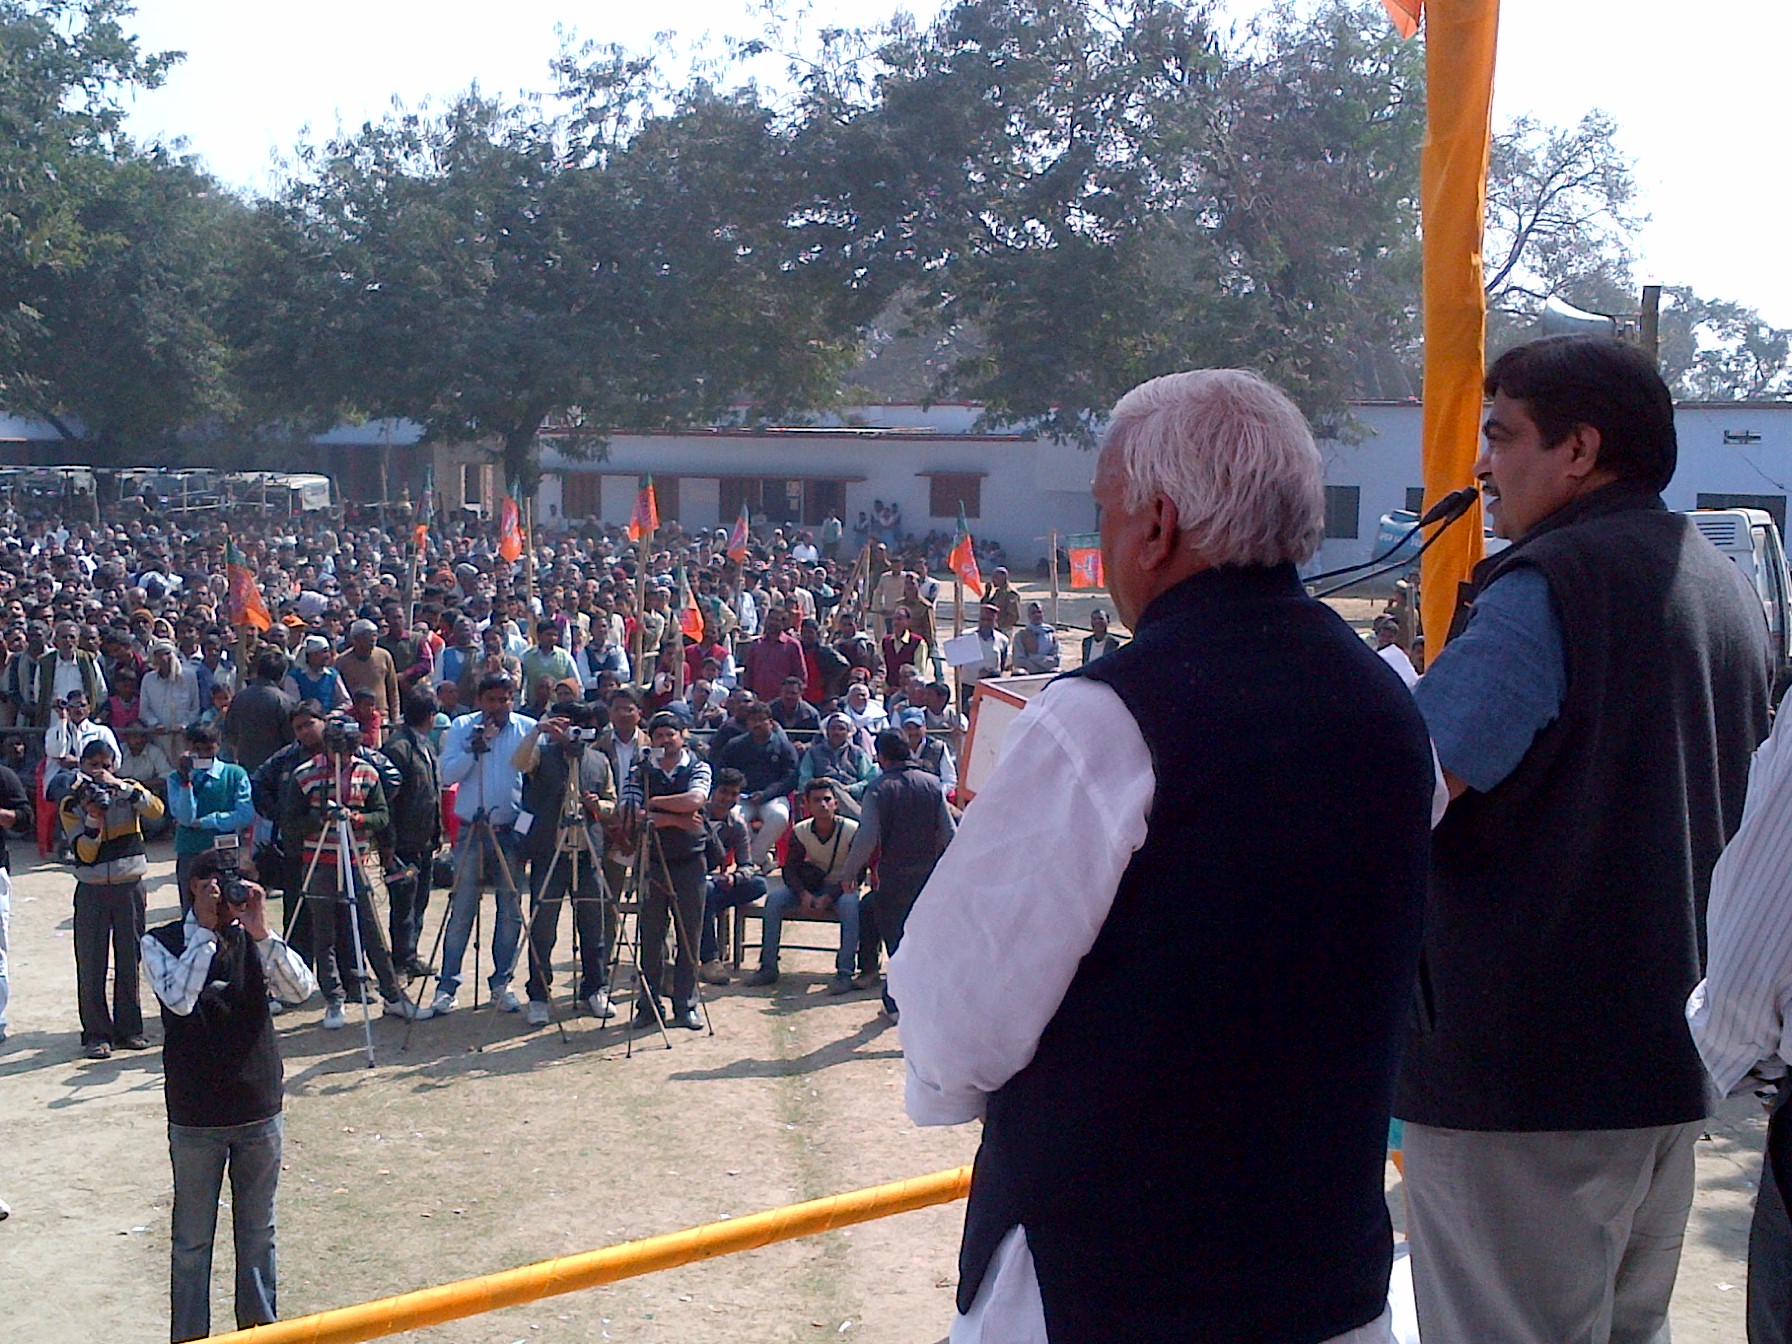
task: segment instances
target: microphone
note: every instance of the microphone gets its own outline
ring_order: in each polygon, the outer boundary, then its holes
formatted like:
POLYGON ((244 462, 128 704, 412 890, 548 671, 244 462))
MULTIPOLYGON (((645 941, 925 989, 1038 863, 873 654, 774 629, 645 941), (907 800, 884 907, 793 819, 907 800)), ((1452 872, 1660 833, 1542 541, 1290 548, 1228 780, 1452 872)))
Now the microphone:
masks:
MULTIPOLYGON (((1449 530, 1451 525, 1467 512, 1470 504, 1477 498, 1479 491, 1474 487, 1466 487, 1441 500, 1426 516, 1444 514, 1443 523, 1425 540, 1411 560, 1399 560, 1372 571, 1361 578, 1373 578, 1388 572, 1405 567, 1418 559, 1449 530)), ((1314 594, 1314 598, 1324 598, 1335 594, 1363 580, 1352 578, 1314 594)), ((1415 532, 1425 523, 1421 522, 1411 530, 1415 532)), ((1360 569, 1366 566, 1358 565, 1349 568, 1360 569)))
POLYGON ((1439 522, 1448 523, 1463 515, 1477 500, 1480 492, 1477 485, 1471 484, 1449 494, 1441 499, 1419 519, 1417 526, 1422 528, 1439 522))
POLYGON ((1386 561, 1423 528, 1440 523, 1445 525, 1432 539, 1464 514, 1479 497, 1479 487, 1471 484, 1447 495, 1438 501, 1385 551, 1362 562, 1344 566, 1308 577, 1304 582, 1309 585, 1376 566, 1386 561))

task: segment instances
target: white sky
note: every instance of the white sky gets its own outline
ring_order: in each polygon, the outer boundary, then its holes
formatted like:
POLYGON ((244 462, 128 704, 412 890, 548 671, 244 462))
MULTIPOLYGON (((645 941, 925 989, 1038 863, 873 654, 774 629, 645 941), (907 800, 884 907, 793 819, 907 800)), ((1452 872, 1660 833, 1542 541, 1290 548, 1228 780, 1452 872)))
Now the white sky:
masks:
MULTIPOLYGON (((1503 0, 1496 120, 1527 112, 1551 123, 1570 123, 1595 106, 1614 116, 1651 218, 1639 247, 1645 278, 1751 304, 1777 325, 1792 326, 1792 267, 1784 264, 1785 221, 1792 212, 1792 185, 1778 164, 1787 120, 1785 53, 1792 48, 1792 7, 1783 0, 1731 0, 1716 18, 1706 6, 1679 0, 1503 0)), ((180 137, 225 181, 248 188, 266 187, 275 155, 294 144, 303 126, 322 132, 384 114, 395 96, 409 105, 454 94, 474 81, 495 94, 545 88, 558 25, 585 37, 645 49, 659 29, 675 29, 681 38, 757 31, 753 0, 677 0, 662 7, 574 0, 508 0, 498 5, 457 0, 310 0, 302 5, 244 3, 240 0, 140 0, 135 24, 146 50, 181 49, 188 54, 163 89, 139 99, 131 124, 138 138, 180 137)), ((815 14, 836 22, 863 25, 896 6, 884 1, 813 0, 815 14)), ((1228 0, 1234 15, 1254 13, 1264 0, 1228 0)), ((931 15, 940 0, 909 0, 909 11, 931 15)))

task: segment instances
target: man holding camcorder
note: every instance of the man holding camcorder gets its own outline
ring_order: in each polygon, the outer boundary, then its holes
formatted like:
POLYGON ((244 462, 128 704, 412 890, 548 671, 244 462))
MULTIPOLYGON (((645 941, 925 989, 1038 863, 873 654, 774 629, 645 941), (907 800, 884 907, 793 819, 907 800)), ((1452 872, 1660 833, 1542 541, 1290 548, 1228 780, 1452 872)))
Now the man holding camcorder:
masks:
POLYGON ((476 701, 479 711, 458 718, 443 738, 441 778, 444 785, 458 785, 454 810, 462 823, 454 850, 455 878, 443 941, 443 959, 434 1000, 420 1017, 442 1016, 454 1011, 464 957, 478 908, 481 884, 491 880, 497 895, 497 921, 492 941, 493 970, 490 982, 493 1004, 502 1011, 518 1012, 522 1005, 510 986, 521 935, 521 908, 515 873, 521 857, 515 827, 520 808, 522 779, 514 758, 535 721, 513 713, 517 682, 506 672, 488 672, 480 679, 476 701))
POLYGON ((602 827, 616 811, 616 793, 607 756, 597 744, 603 725, 593 721, 602 708, 573 704, 553 707, 524 738, 513 762, 526 776, 522 804, 530 822, 518 852, 530 861, 531 914, 527 1020, 533 1027, 548 1023, 553 954, 561 905, 570 892, 580 947, 579 1001, 600 1021, 616 1015, 608 996, 606 923, 619 918, 613 895, 603 890, 601 863, 604 842, 602 827))
POLYGON ((285 847, 297 865, 310 917, 313 962, 327 1006, 321 1026, 330 1031, 344 1027, 344 991, 336 954, 338 930, 352 917, 341 870, 345 864, 352 889, 352 916, 359 921, 360 942, 379 986, 386 1015, 410 1018, 415 1010, 398 985, 374 900, 374 883, 380 881, 377 863, 369 861, 369 840, 389 829, 389 812, 379 770, 360 756, 358 726, 346 716, 332 715, 324 724, 320 750, 294 772, 285 792, 282 825, 285 847), (346 851, 342 824, 347 821, 346 851))
POLYGON ((113 774, 118 755, 108 740, 93 739, 81 751, 78 774, 58 806, 62 827, 73 851, 75 867, 74 936, 82 1042, 88 1059, 108 1059, 115 1044, 128 1049, 146 1049, 139 995, 137 943, 144 933, 146 904, 143 880, 148 867, 141 821, 162 817, 165 806, 146 787, 113 774), (112 1001, 108 1011, 106 984, 109 956, 114 974, 112 1001))
POLYGON ((171 1339, 180 1342, 210 1334, 210 1271, 220 1191, 227 1166, 230 1174, 236 1271, 236 1322, 240 1329, 276 1320, 275 1199, 282 1154, 282 1065, 269 1007, 270 996, 291 1004, 305 1000, 317 986, 302 959, 267 926, 265 890, 223 871, 215 854, 198 855, 181 896, 187 915, 151 931, 140 940, 146 973, 162 1008, 164 1081, 174 1185, 171 1244, 171 1339))

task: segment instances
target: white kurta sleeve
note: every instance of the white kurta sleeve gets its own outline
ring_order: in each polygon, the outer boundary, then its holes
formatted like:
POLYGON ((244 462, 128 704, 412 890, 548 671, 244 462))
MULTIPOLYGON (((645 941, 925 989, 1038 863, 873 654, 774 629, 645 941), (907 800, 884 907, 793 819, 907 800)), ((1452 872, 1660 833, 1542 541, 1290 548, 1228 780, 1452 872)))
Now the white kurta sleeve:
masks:
POLYGON ((924 1126, 962 1123, 983 1116, 986 1097, 1025 1067, 1109 913, 1121 876, 1144 839, 1156 783, 1150 755, 1136 722, 1113 690, 1100 682, 1079 678, 1053 683, 1018 716, 1008 731, 998 766, 971 806, 908 918, 901 944, 889 967, 890 992, 898 1004, 907 1069, 906 1104, 911 1118, 924 1126))
POLYGON ((1721 1094, 1732 1093, 1755 1066, 1772 1061, 1765 1073, 1776 1074, 1792 1061, 1792 731, 1783 712, 1752 764, 1742 823, 1714 868, 1707 917, 1709 951, 1706 978, 1692 993, 1686 1009, 1695 1042, 1721 1094))

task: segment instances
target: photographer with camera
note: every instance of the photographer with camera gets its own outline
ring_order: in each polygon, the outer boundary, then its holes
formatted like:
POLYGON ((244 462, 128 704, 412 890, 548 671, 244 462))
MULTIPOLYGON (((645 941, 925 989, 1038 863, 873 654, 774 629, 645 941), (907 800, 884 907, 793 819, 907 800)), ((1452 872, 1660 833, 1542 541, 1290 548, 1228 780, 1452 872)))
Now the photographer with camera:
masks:
POLYGON ((489 983, 495 1008, 514 1013, 522 1007, 510 986, 521 935, 521 904, 515 876, 521 838, 513 830, 521 806, 522 778, 514 759, 525 736, 536 726, 533 720, 514 713, 516 680, 505 671, 483 674, 477 689, 478 710, 455 721, 443 738, 441 775, 444 785, 458 785, 454 807, 461 824, 454 850, 455 879, 443 939, 443 960, 434 1000, 419 1017, 442 1016, 455 1011, 462 965, 478 909, 482 884, 492 882, 496 894, 497 914, 492 941, 493 971, 489 983))
POLYGON ((369 845, 390 828, 390 815, 379 771, 359 755, 359 727, 347 716, 333 715, 324 721, 319 751, 294 772, 285 790, 282 829, 286 850, 298 868, 309 919, 313 962, 326 1005, 322 1028, 335 1031, 345 1025, 343 984, 336 951, 339 933, 350 931, 348 919, 358 920, 361 946, 378 984, 386 1016, 413 1017, 413 1005, 401 994, 373 898, 381 875, 369 845), (352 910, 343 897, 341 867, 346 864, 353 888, 352 910), (338 837, 338 822, 347 818, 351 852, 343 853, 338 837))
POLYGON ((60 824, 74 854, 76 885, 74 897, 74 938, 82 1044, 89 1059, 109 1059, 114 1045, 129 1049, 146 1048, 138 986, 138 941, 145 931, 146 903, 143 881, 148 866, 141 820, 161 817, 165 806, 150 791, 113 773, 118 753, 108 741, 93 739, 82 748, 77 775, 59 805, 60 824), (113 995, 108 1009, 106 983, 109 961, 113 974, 113 995))
POLYGON ((163 1065, 174 1188, 171 1237, 171 1339, 179 1342, 210 1334, 211 1260, 223 1177, 229 1170, 236 1269, 236 1324, 242 1329, 276 1320, 275 1199, 282 1154, 283 1069, 269 1005, 272 999, 296 1005, 317 987, 303 960, 267 926, 266 893, 259 885, 223 873, 217 855, 201 853, 191 867, 181 896, 185 917, 147 932, 140 943, 145 972, 161 1007, 164 1034, 163 1065))
POLYGON ((117 740, 110 728, 91 719, 92 703, 84 691, 77 689, 52 702, 49 710, 53 718, 44 735, 44 753, 46 760, 46 796, 57 801, 74 781, 72 777, 87 746, 96 741, 105 743, 115 762, 121 754, 117 740))
POLYGON ((651 754, 641 760, 623 792, 625 814, 649 827, 639 925, 641 982, 632 1025, 637 1029, 654 1027, 662 1021, 693 1030, 703 1029, 696 1002, 698 936, 704 907, 708 827, 702 814, 711 789, 711 766, 686 748, 683 726, 676 716, 662 711, 650 721, 651 754), (671 981, 672 1016, 665 1018, 658 1003, 666 987, 665 955, 669 924, 677 930, 676 958, 671 981))
POLYGON ((577 703, 554 706, 525 737, 513 762, 524 774, 523 813, 531 818, 519 851, 530 863, 531 906, 527 1021, 534 1027, 548 1024, 553 955, 562 901, 571 893, 575 927, 579 940, 580 980, 577 997, 596 1018, 604 1021, 616 1015, 608 996, 608 952, 619 912, 614 896, 605 890, 602 878, 603 826, 616 811, 616 792, 608 758, 597 744, 608 719, 602 707, 577 703))
POLYGON ((255 817, 250 778, 241 766, 219 759, 219 732, 211 725, 193 724, 185 729, 186 750, 177 762, 168 791, 168 809, 175 821, 176 879, 184 909, 188 896, 187 877, 199 856, 212 850, 219 835, 234 836, 252 826, 255 817))
POLYGON ((403 723, 388 737, 382 752, 403 777, 390 799, 393 821, 393 847, 402 867, 387 877, 394 965, 415 978, 432 974, 434 969, 422 963, 418 951, 421 925, 429 897, 436 853, 440 847, 442 830, 440 764, 430 735, 438 712, 438 698, 426 687, 418 686, 404 693, 402 700, 403 723))

